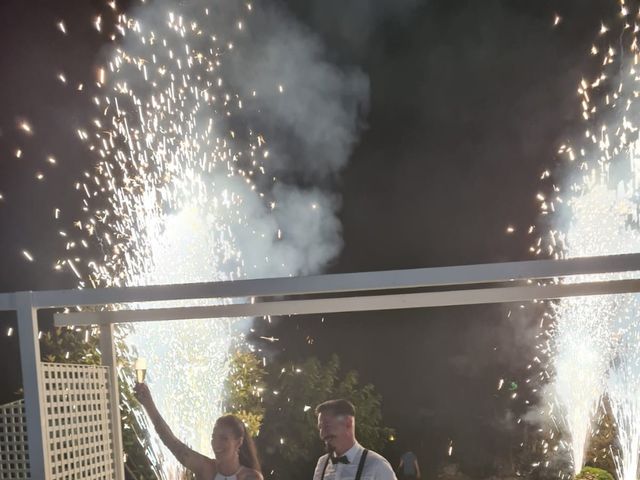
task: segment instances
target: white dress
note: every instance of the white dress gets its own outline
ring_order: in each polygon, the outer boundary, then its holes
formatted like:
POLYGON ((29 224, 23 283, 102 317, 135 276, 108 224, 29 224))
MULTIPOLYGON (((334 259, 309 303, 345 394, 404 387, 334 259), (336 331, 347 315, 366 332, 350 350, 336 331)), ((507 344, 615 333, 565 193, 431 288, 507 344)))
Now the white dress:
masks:
POLYGON ((214 479, 215 480, 237 480, 237 476, 238 475, 234 474, 230 476, 225 476, 219 473, 217 473, 214 479))

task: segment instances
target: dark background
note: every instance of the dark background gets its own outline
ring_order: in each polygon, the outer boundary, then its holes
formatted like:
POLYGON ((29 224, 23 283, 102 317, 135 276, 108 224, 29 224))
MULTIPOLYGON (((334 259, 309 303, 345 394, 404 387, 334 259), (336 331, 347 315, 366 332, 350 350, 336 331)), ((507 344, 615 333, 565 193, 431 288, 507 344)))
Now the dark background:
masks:
MULTIPOLYGON (((335 189, 342 195, 343 250, 328 271, 349 272, 480 263, 530 259, 528 248, 535 238, 526 233, 530 224, 545 228, 538 216, 537 192, 548 187, 538 180, 544 168, 556 169, 558 145, 580 131, 580 106, 575 92, 580 78, 596 68, 588 53, 603 20, 617 16, 617 2, 605 0, 497 0, 380 2, 319 0, 307 2, 290 2, 289 9, 323 39, 335 63, 358 64, 371 80, 371 100, 364 132, 335 189), (555 13, 563 16, 559 27, 551 28, 555 13), (513 235, 505 235, 507 224, 517 227, 513 235)), ((268 329, 258 321, 258 333, 280 338, 279 343, 259 345, 293 360, 339 353, 345 368, 357 370, 382 393, 385 422, 397 428, 399 439, 410 439, 431 471, 445 460, 449 441, 454 441, 454 461, 462 462, 469 471, 489 471, 512 443, 507 407, 518 412, 524 406, 509 403, 495 392, 499 377, 521 379, 533 353, 536 318, 534 313, 506 316, 511 306, 484 306, 411 311, 347 314, 280 319, 268 329)), ((51 267, 65 246, 56 232, 75 218, 79 202, 72 185, 92 165, 74 130, 88 121, 78 95, 55 80, 56 71, 63 71, 73 84, 86 78, 87 72, 99 64, 100 37, 92 33, 91 20, 97 10, 106 11, 103 2, 4 0, 0 5, 0 73, 0 193, 0 291, 75 287, 75 279, 67 273, 54 273, 51 267), (31 139, 15 128, 20 118, 28 118, 36 133, 31 139), (55 28, 56 20, 64 18, 75 42, 66 41, 55 28), (30 264, 19 252, 28 249, 37 260, 30 264), (44 162, 50 153, 60 164, 53 169, 44 162), (53 209, 62 209, 61 223, 53 223, 53 209), (37 171, 45 173, 45 182, 34 179, 37 171), (13 155, 18 147, 24 151, 21 160, 13 155)), ((0 316, 0 354, 4 368, 0 400, 8 400, 19 385, 17 338, 5 336, 12 319, 0 316)))

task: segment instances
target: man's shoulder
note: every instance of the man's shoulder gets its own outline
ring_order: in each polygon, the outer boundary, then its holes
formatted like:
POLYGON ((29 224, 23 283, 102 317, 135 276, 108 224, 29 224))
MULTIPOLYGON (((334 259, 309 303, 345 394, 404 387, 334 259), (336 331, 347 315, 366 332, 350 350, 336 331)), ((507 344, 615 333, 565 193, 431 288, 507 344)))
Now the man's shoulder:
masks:
POLYGON ((314 471, 314 480, 320 479, 322 474, 322 471, 326 462, 328 462, 328 458, 329 454, 328 453, 323 455, 319 458, 314 471))
POLYGON ((367 455, 366 464, 369 467, 364 467, 369 471, 373 471, 376 479, 385 480, 396 480, 396 477, 392 467, 387 459, 375 451, 369 450, 367 455))
POLYGON ((367 455, 372 457, 373 458, 379 458, 384 459, 384 457, 380 454, 373 450, 369 449, 367 449, 368 453, 367 455))
POLYGON ((377 461, 389 464, 388 460, 385 457, 378 453, 372 450, 368 449, 367 457, 367 461, 369 459, 374 459, 377 461))
POLYGON ((317 467, 323 465, 324 463, 324 462, 328 461, 329 453, 325 453, 324 455, 320 456, 317 463, 317 467))

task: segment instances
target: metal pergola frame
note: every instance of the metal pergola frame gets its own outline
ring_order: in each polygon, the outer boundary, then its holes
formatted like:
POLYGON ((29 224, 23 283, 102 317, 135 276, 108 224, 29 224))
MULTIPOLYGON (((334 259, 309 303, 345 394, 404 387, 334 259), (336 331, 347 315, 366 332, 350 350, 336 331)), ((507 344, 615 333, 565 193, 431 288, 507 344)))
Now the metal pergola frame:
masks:
POLYGON ((45 432, 45 420, 38 334, 38 311, 44 309, 59 309, 67 307, 92 307, 93 310, 74 313, 56 313, 54 317, 56 326, 98 325, 100 329, 100 348, 103 364, 110 367, 111 416, 115 458, 116 480, 124 480, 124 474, 118 393, 117 365, 113 337, 114 323, 186 319, 347 312, 530 301, 579 296, 640 292, 640 253, 564 260, 544 260, 373 272, 341 274, 142 287, 21 292, 0 294, 0 311, 17 311, 20 353, 25 400, 31 478, 46 478, 49 470, 45 432), (602 281, 603 275, 627 272, 626 279, 602 281), (180 301, 179 306, 157 307, 148 303, 180 301), (580 275, 579 279, 564 283, 549 280, 580 275))

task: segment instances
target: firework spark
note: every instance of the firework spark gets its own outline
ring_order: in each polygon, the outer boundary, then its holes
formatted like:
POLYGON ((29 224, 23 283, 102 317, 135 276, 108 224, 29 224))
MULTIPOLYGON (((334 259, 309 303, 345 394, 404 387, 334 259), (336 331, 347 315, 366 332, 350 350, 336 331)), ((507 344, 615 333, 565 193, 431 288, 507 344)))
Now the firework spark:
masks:
MULTIPOLYGON (((163 24, 150 26, 120 13, 117 29, 131 41, 120 43, 106 66, 97 70, 97 83, 105 93, 95 99, 100 115, 79 136, 100 159, 94 172, 81 182, 88 206, 106 199, 108 205, 80 223, 85 237, 101 243, 105 252, 103 261, 90 263, 88 279, 92 286, 169 284, 235 279, 247 275, 244 259, 236 240, 238 232, 258 236, 266 232, 254 231, 243 212, 245 202, 262 202, 256 179, 267 171, 261 162, 264 157, 253 133, 230 129, 230 119, 238 108, 240 97, 224 87, 222 66, 225 54, 197 23, 169 12, 163 24)), ((150 362, 149 377, 160 407, 179 436, 200 451, 208 452, 211 426, 220 412, 229 349, 235 341, 241 341, 232 320, 200 320, 138 325, 128 340, 150 362)), ((78 265, 68 259, 65 264, 78 275, 78 265)))
MULTIPOLYGON (((154 2, 130 7, 130 13, 120 12, 115 1, 89 17, 92 34, 99 35, 108 48, 102 50, 103 65, 89 68, 81 82, 55 67, 51 76, 61 89, 69 86, 86 101, 89 119, 73 131, 93 159, 87 169, 77 175, 74 189, 81 198, 82 215, 70 224, 57 208, 52 210, 65 255, 53 262, 54 270, 71 272, 81 288, 230 280, 251 276, 286 276, 317 271, 339 252, 341 242, 334 195, 320 188, 298 186, 296 179, 332 179, 346 161, 359 127, 360 103, 367 101, 368 82, 358 71, 349 72, 328 63, 320 46, 284 12, 255 10, 250 3, 224 2, 214 10, 191 3, 154 2), (282 185, 276 177, 285 170, 290 183, 282 185)), ((141 325, 125 339, 149 360, 149 377, 160 408, 183 441, 208 454, 211 426, 220 406, 229 346, 244 339, 235 321, 203 321, 141 325)), ((57 18, 57 29, 73 42, 74 27, 57 18)), ((44 171, 34 171, 35 180, 45 180, 44 171)), ((48 169, 57 164, 53 156, 47 157, 48 169)), ((22 146, 14 146, 15 156, 22 158, 22 146)), ((26 251, 21 254, 30 262, 34 258, 26 251)))
MULTIPOLYGON (((117 37, 112 54, 94 73, 93 119, 75 132, 96 159, 95 167, 78 180, 75 189, 82 194, 85 217, 74 223, 73 233, 64 227, 67 256, 58 260, 53 268, 70 270, 78 279, 79 287, 148 285, 230 280, 251 276, 286 276, 316 270, 336 253, 340 241, 333 241, 338 221, 333 216, 333 199, 319 190, 306 190, 280 184, 271 163, 282 160, 268 149, 270 138, 258 131, 258 114, 266 105, 257 92, 275 92, 278 102, 287 101, 287 95, 301 90, 281 74, 266 86, 263 78, 259 89, 242 79, 246 99, 233 88, 234 82, 226 77, 225 66, 231 63, 237 76, 238 37, 251 32, 250 8, 244 8, 231 27, 215 33, 210 25, 202 24, 202 12, 148 11, 144 6, 134 15, 118 13, 114 29, 102 19, 100 32, 117 31, 117 37), (102 259, 84 260, 88 245, 100 247, 102 259)), ((210 452, 210 431, 221 408, 229 348, 243 342, 242 322, 221 319, 139 324, 126 340, 150 361, 148 374, 158 405, 180 438, 204 454, 210 452)), ((313 77, 313 81, 333 71, 323 65, 313 77)), ((306 60, 306 51, 295 52, 315 68, 316 59, 306 60)), ((344 74, 335 70, 335 78, 343 83, 344 74)), ((283 115, 280 105, 270 111, 283 115)), ((342 83, 321 82, 334 88, 342 83)), ((347 78, 343 88, 353 91, 347 78)), ((315 138, 305 129, 303 138, 315 138)), ((334 115, 337 109, 329 108, 326 115, 334 115)), ((330 157, 332 167, 337 156, 330 157)))
MULTIPOLYGON (((558 228, 537 243, 536 254, 545 251, 540 244, 547 244, 547 253, 557 258, 606 255, 640 252, 640 192, 638 128, 634 122, 640 113, 636 93, 640 79, 635 70, 638 59, 637 24, 632 31, 624 23, 620 27, 620 38, 626 56, 618 56, 618 52, 606 44, 608 32, 617 30, 602 23, 599 33, 600 40, 590 48, 590 53, 600 61, 603 70, 592 80, 583 79, 578 87, 585 124, 584 144, 577 146, 563 145, 558 152, 567 159, 571 174, 566 201, 557 196, 552 204, 542 193, 538 197, 544 214, 553 209, 554 204, 563 205, 560 210, 569 220, 556 216, 558 228)), ((640 390, 640 353, 638 348, 639 330, 637 313, 640 302, 638 295, 562 299, 553 308, 555 323, 549 333, 553 343, 547 350, 551 359, 549 370, 559 408, 550 408, 555 419, 570 436, 569 449, 575 473, 581 469, 593 424, 597 421, 594 417, 603 396, 607 395, 617 426, 620 449, 613 457, 620 480, 635 480, 638 464, 637 452, 640 441, 640 409, 637 401, 640 390)), ((589 278, 604 280, 630 278, 629 273, 589 278)), ((621 1, 621 19, 625 23, 629 8, 621 1)), ((585 279, 573 278, 565 281, 578 282, 585 279)), ((560 188, 554 187, 554 195, 560 188)))

